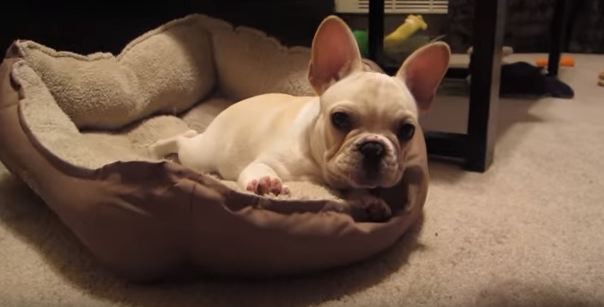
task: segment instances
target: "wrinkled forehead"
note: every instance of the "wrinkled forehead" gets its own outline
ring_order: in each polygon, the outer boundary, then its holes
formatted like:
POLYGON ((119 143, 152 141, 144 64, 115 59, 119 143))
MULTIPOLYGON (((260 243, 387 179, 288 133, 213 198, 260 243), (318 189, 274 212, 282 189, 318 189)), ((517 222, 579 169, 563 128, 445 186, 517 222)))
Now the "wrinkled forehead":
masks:
POLYGON ((327 104, 326 107, 332 104, 344 101, 348 101, 363 105, 367 108, 382 108, 386 107, 400 109, 412 113, 417 113, 417 107, 414 99, 405 84, 397 79, 381 73, 369 72, 357 72, 335 83, 325 91, 322 97, 322 101, 327 104))

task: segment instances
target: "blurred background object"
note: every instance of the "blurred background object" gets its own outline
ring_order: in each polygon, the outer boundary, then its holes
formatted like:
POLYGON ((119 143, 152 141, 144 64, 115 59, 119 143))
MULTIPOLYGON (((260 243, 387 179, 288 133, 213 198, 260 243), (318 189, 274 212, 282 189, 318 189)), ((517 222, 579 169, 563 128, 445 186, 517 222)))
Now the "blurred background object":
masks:
MULTIPOLYGON (((255 27, 267 32, 289 45, 309 45, 315 28, 325 15, 335 13, 338 1, 310 0, 223 0, 219 1, 189 0, 175 0, 167 2, 133 2, 109 0, 101 2, 87 2, 23 0, 6 2, 0 12, 0 47, 4 51, 15 38, 31 39, 62 49, 83 52, 105 51, 118 52, 124 44, 141 33, 172 19, 196 12, 203 13, 225 19, 236 24, 255 27)), ((423 0, 427 3, 432 3, 432 9, 428 9, 418 1, 396 0, 386 0, 385 33, 391 33, 402 24, 408 14, 420 14, 428 27, 423 33, 430 39, 444 34, 444 40, 450 44, 454 52, 465 53, 471 43, 473 4, 475 0, 423 0), (396 9, 388 10, 388 5, 396 9)), ((512 46, 517 53, 546 52, 550 44, 550 28, 556 0, 509 0, 504 45, 512 46)), ((569 21, 567 29, 569 34, 565 42, 565 52, 586 53, 604 53, 604 7, 604 0, 574 0, 569 2, 569 21)), ((339 13, 354 29, 361 31, 367 29, 367 14, 362 12, 369 0, 345 0, 357 5, 356 13, 350 12, 339 13)))

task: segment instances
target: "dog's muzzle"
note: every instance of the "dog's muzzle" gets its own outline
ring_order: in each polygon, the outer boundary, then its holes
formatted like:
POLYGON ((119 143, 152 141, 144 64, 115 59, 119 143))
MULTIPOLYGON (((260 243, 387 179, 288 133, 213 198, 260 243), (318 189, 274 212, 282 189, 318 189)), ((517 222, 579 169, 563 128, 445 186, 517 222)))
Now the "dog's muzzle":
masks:
POLYGON ((365 179, 370 180, 374 180, 378 178, 381 171, 383 158, 387 155, 385 144, 379 141, 370 140, 372 141, 365 141, 359 145, 358 149, 362 156, 362 162, 364 174, 365 179))

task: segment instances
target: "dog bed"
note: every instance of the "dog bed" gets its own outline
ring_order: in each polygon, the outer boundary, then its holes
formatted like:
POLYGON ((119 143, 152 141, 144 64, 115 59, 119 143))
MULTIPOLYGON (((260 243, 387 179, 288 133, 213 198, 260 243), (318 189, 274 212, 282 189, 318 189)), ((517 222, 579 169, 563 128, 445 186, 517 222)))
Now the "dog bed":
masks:
POLYGON ((379 191, 393 209, 393 217, 384 222, 367 222, 363 210, 353 210, 332 190, 306 182, 289 182, 291 196, 274 197, 254 195, 241 190, 233 183, 188 169, 173 161, 153 159, 146 148, 155 141, 191 129, 202 131, 216 115, 230 104, 254 95, 273 91, 305 96, 313 94, 306 78, 310 50, 301 47, 287 48, 259 31, 244 27, 234 28, 228 23, 202 15, 193 15, 167 23, 135 39, 117 57, 107 53, 84 55, 57 51, 31 41, 16 41, 8 50, 0 70, 0 159, 12 173, 18 176, 40 197, 101 263, 114 272, 132 280, 153 280, 180 271, 259 277, 311 272, 349 264, 365 259, 393 245, 421 215, 427 192, 428 177, 424 139, 421 131, 415 134, 409 164, 398 187, 379 191))

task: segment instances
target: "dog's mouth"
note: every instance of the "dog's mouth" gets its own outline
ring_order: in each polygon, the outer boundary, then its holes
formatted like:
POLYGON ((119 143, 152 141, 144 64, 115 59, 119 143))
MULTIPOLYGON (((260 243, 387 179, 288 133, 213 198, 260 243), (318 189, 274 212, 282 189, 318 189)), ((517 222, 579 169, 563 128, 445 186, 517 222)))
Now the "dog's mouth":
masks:
POLYGON ((352 180, 354 181, 353 188, 372 189, 382 187, 382 182, 381 184, 380 180, 364 178, 363 178, 352 180))
POLYGON ((399 163, 395 162, 388 163, 384 162, 378 164, 374 163, 367 163, 360 159, 353 159, 354 162, 350 162, 335 168, 332 174, 332 178, 340 182, 342 187, 347 187, 363 189, 386 188, 393 186, 399 181, 402 175, 400 171, 399 163))
POLYGON ((376 163, 372 161, 368 161, 362 160, 360 167, 356 168, 356 172, 352 179, 356 184, 365 188, 373 188, 378 187, 381 183, 384 176, 383 171, 382 172, 383 167, 380 163, 376 163))
POLYGON ((356 172, 350 179, 355 184, 357 188, 367 188, 371 189, 376 188, 387 188, 392 186, 396 184, 397 180, 400 176, 397 175, 397 171, 395 169, 391 169, 383 170, 374 168, 374 165, 367 169, 364 165, 361 169, 356 172))

